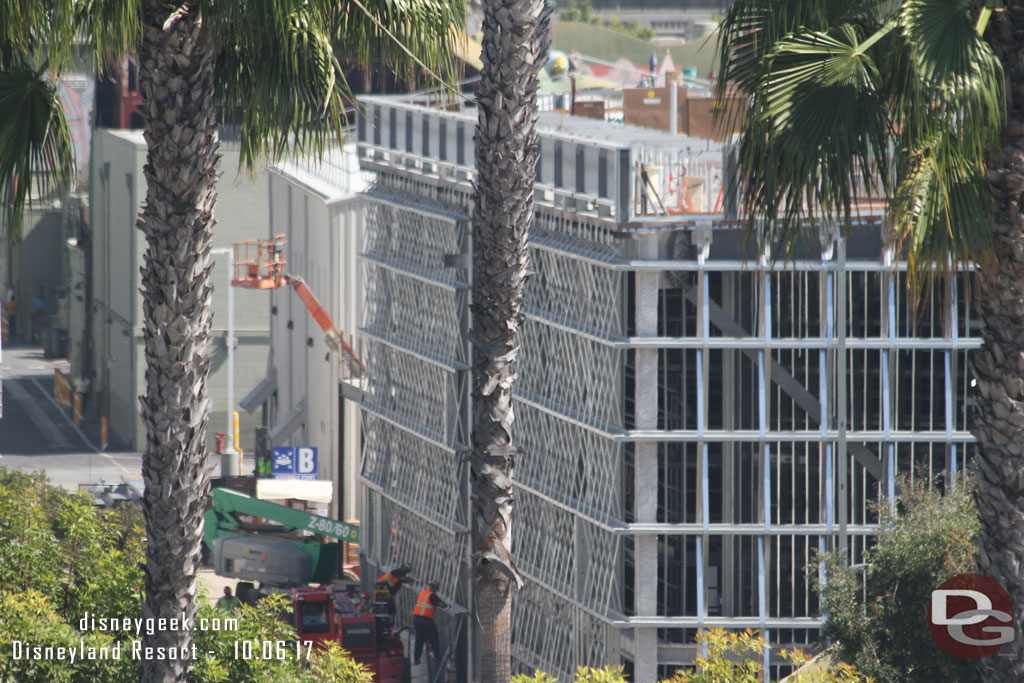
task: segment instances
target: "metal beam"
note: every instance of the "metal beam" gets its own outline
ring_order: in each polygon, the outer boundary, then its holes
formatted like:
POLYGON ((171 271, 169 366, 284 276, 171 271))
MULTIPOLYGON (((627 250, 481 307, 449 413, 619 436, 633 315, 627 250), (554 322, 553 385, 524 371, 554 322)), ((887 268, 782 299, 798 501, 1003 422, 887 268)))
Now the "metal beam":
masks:
MULTIPOLYGON (((817 422, 819 418, 821 406, 818 400, 807 391, 805 387, 775 361, 770 361, 770 379, 790 396, 808 415, 811 420, 817 422)), ((750 337, 749 333, 737 323, 715 302, 710 302, 709 311, 711 322, 726 334, 738 337, 750 337)), ((861 444, 854 443, 847 446, 849 451, 872 475, 881 480, 884 475, 883 465, 877 457, 861 444)), ((760 352, 750 348, 739 349, 749 358, 756 363, 760 352)), ((698 301, 697 292, 691 288, 685 296, 696 305, 698 301)))

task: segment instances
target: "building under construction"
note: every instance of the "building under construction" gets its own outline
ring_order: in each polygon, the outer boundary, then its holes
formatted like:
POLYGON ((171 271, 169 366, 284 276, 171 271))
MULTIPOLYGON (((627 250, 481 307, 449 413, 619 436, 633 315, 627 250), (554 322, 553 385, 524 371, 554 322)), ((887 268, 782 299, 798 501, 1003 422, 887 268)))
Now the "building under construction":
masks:
MULTIPOLYGON (((517 497, 513 530, 515 559, 527 582, 514 598, 513 657, 519 671, 541 669, 567 681, 578 665, 623 664, 637 682, 650 683, 693 659, 695 633, 709 626, 758 629, 772 644, 814 644, 821 624, 813 567, 817 551, 846 546, 856 562, 878 527, 871 502, 892 500, 897 475, 932 477, 958 469, 970 455, 967 355, 981 344, 968 304, 967 276, 922 300, 915 316, 906 293, 906 267, 885 248, 880 217, 866 211, 844 240, 824 231, 785 263, 744 257, 743 232, 730 215, 731 165, 722 143, 546 112, 540 118, 541 160, 538 167, 530 270, 516 395, 517 497)), ((365 98, 357 132, 360 168, 375 175, 367 200, 363 263, 364 309, 361 344, 367 369, 365 382, 355 394, 362 412, 363 553, 367 574, 408 560, 419 583, 435 579, 452 608, 441 617, 442 641, 453 644, 460 680, 474 680, 469 480, 470 372, 471 205, 476 111, 452 112, 395 98, 365 98)), ((406 591, 398 614, 409 614, 416 592, 406 591)))

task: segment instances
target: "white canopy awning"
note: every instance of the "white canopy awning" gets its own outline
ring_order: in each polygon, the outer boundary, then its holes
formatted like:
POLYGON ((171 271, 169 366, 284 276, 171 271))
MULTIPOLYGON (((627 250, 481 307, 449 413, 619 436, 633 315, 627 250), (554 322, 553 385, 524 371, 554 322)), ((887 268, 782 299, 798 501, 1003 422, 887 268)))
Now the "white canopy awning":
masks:
POLYGON ((326 504, 330 504, 333 498, 333 482, 328 480, 302 480, 280 479, 256 479, 256 498, 267 500, 297 499, 326 504))

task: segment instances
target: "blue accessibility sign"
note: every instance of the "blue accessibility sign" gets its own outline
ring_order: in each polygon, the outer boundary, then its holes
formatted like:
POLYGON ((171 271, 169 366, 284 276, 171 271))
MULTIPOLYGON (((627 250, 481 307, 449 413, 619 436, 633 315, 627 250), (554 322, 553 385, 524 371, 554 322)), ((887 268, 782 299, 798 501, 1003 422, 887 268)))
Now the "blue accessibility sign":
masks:
POLYGON ((318 478, 318 452, 316 447, 273 447, 272 452, 272 477, 279 479, 291 479, 314 480, 318 478))

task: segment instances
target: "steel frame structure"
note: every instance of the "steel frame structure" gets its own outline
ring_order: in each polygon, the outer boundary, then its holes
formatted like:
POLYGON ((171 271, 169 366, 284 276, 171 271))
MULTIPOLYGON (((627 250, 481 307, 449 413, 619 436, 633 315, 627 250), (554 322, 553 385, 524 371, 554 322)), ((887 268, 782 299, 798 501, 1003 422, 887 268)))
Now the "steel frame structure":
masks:
MULTIPOLYGON (((906 266, 885 249, 879 216, 863 217, 845 239, 828 233, 791 261, 744 260, 738 226, 709 195, 728 195, 725 150, 713 143, 612 124, 542 113, 536 207, 516 403, 518 442, 522 449, 516 472, 515 556, 528 582, 514 600, 513 646, 516 668, 569 678, 578 665, 625 664, 637 682, 655 681, 696 656, 695 633, 710 626, 759 629, 771 644, 813 644, 823 620, 805 570, 817 551, 843 547, 858 562, 878 527, 871 501, 894 501, 897 478, 955 473, 970 454, 967 358, 981 344, 965 295, 972 276, 964 271, 944 292, 928 294, 914 316, 906 296, 906 266), (665 211, 657 183, 697 168, 707 192, 687 215, 665 211)), ((366 298, 361 341, 369 378, 359 398, 363 415, 364 569, 372 573, 409 560, 419 581, 436 580, 454 608, 443 625, 448 643, 471 605, 468 471, 464 456, 469 440, 469 315, 473 113, 444 111, 396 98, 366 97, 357 140, 361 167, 377 175, 368 199, 364 269, 366 298)), ((471 628, 460 630, 460 678, 472 680, 474 654, 471 628)), ((778 666, 765 650, 765 665, 778 666)))

